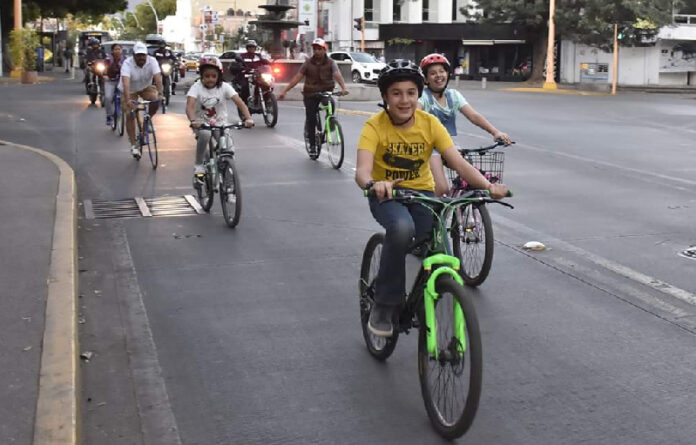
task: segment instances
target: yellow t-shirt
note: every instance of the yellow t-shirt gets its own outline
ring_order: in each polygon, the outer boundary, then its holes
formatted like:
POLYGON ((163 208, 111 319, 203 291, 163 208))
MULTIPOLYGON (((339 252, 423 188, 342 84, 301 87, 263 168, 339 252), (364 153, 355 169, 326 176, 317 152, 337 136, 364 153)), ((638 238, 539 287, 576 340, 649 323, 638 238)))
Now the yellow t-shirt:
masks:
POLYGON ((364 126, 358 144, 358 150, 363 149, 374 153, 374 161, 372 175, 374 181, 404 179, 398 186, 411 189, 434 191, 434 181, 429 165, 429 160, 434 147, 441 152, 453 146, 453 141, 445 128, 436 117, 421 110, 416 110, 415 116, 415 122, 410 128, 402 129, 395 127, 384 110, 367 120, 364 126))

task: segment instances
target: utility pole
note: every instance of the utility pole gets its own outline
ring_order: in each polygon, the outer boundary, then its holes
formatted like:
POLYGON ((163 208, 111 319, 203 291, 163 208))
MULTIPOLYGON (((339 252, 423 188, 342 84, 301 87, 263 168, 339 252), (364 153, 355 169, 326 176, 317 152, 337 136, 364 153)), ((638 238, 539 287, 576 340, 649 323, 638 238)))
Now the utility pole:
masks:
POLYGON ((614 24, 613 57, 612 90, 612 95, 616 94, 618 74, 618 54, 619 50, 618 43, 618 23, 614 24))
POLYGON ((22 5, 21 0, 14 0, 14 28, 17 29, 21 29, 22 27, 22 5))
POLYGON ((555 56, 554 52, 555 46, 555 24, 554 20, 555 10, 555 0, 550 0, 549 10, 548 33, 548 40, 546 70, 546 78, 543 89, 558 89, 555 81, 555 56))

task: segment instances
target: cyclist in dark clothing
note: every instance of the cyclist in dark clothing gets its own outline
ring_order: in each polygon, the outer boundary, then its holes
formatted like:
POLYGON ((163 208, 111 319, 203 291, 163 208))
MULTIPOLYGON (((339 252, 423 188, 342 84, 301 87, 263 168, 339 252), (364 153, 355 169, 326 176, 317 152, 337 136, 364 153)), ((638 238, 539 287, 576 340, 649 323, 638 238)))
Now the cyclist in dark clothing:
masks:
MULTIPOLYGON (((289 90, 291 90, 298 82, 304 78, 304 87, 302 91, 306 113, 305 128, 305 135, 313 133, 316 126, 316 115, 321 99, 312 96, 316 93, 333 91, 336 82, 338 82, 344 95, 348 94, 344 80, 335 61, 327 56, 327 44, 322 38, 316 38, 312 43, 313 56, 305 61, 301 67, 299 72, 293 77, 285 88, 278 97, 279 100, 283 100, 289 90)), ((310 151, 314 153, 316 149, 314 139, 309 137, 310 143, 310 151)))
POLYGON ((104 60, 107 56, 98 39, 94 37, 89 39, 89 46, 85 52, 85 62, 84 77, 83 81, 86 89, 89 82, 89 76, 91 68, 89 64, 96 60, 104 60))
POLYGON ((177 59, 173 52, 166 47, 166 42, 163 40, 159 42, 159 47, 153 54, 161 68, 162 65, 165 61, 169 61, 171 64, 170 81, 171 79, 171 94, 175 96, 176 81, 175 83, 176 78, 175 73, 178 70, 177 65, 178 60, 177 59))
POLYGON ((239 55, 237 60, 243 67, 243 69, 236 73, 236 81, 240 88, 239 94, 245 105, 250 94, 249 82, 245 74, 252 70, 269 63, 269 61, 263 58, 260 54, 256 52, 258 46, 255 40, 248 40, 246 44, 246 52, 239 55))

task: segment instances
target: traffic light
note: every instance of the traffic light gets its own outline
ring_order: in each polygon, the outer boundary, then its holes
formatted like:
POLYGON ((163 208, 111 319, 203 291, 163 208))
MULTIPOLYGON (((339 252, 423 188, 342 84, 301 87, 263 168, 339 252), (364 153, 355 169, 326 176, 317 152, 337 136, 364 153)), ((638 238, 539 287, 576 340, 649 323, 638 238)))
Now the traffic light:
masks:
POLYGON ((354 19, 354 27, 357 31, 361 31, 362 29, 362 17, 360 17, 354 19))

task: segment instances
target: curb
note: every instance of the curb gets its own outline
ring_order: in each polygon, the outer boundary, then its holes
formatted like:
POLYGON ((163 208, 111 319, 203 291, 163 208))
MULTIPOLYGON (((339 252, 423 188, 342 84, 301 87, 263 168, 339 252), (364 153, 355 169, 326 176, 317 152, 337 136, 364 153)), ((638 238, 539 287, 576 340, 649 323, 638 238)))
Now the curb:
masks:
POLYGON ((515 87, 511 88, 502 88, 497 91, 510 92, 516 92, 539 93, 546 94, 569 95, 597 96, 604 96, 611 95, 610 93, 600 92, 595 92, 580 90, 575 90, 565 89, 559 88, 554 90, 548 89, 528 87, 515 87))
POLYGON ((50 261, 45 319, 39 375, 39 385, 34 428, 33 445, 74 445, 79 443, 78 400, 78 342, 76 317, 78 284, 76 274, 77 267, 76 206, 76 187, 73 169, 64 161, 55 155, 33 147, 0 140, 2 144, 34 152, 46 158, 55 164, 59 171, 54 228, 50 261))

